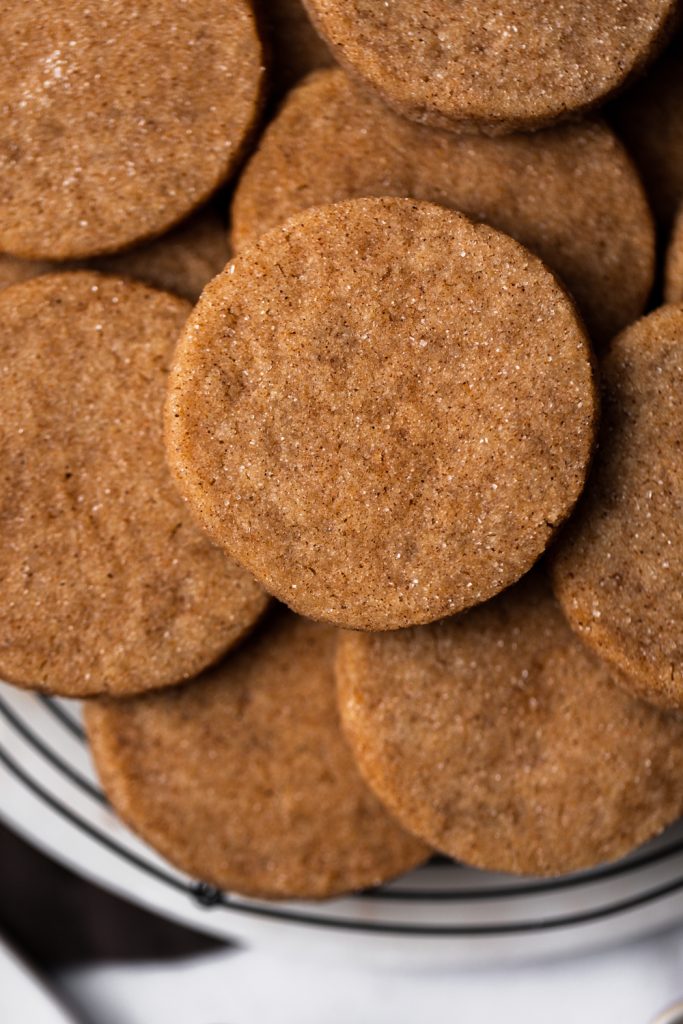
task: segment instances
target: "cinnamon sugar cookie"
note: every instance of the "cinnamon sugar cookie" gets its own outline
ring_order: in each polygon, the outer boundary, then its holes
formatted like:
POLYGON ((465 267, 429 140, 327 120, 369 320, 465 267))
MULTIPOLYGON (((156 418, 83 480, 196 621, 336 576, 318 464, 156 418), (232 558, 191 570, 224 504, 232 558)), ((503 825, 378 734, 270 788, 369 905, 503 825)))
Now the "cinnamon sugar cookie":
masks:
POLYGON ((0 62, 0 93, 4 110, 0 128, 0 250, 29 259, 63 260, 114 251, 167 230, 202 203, 235 168, 258 113, 263 69, 261 47, 248 0, 148 0, 144 5, 115 0, 94 6, 90 1, 5 0, 2 13, 3 58, 0 62))
POLYGON ((4 289, 0 294, 0 584, 0 676, 17 684, 67 696, 86 696, 106 692, 117 696, 176 683, 201 671, 241 638, 263 611, 267 598, 253 579, 216 549, 194 525, 173 486, 163 459, 162 408, 168 364, 176 338, 191 308, 185 301, 140 285, 92 273, 49 275, 4 289))
POLYGON ((683 306, 666 306, 635 324, 616 339, 604 363, 605 412, 600 449, 583 501, 556 552, 553 575, 555 589, 569 622, 587 644, 623 674, 623 684, 654 702, 683 708, 683 452, 680 445, 683 437, 683 306))
POLYGON ((454 3, 450 0, 392 0, 383 4, 374 0, 305 0, 318 30, 327 40, 338 60, 369 84, 398 112, 414 120, 446 128, 472 128, 495 132, 542 127, 595 106, 606 99, 654 56, 670 29, 677 5, 671 0, 566 0, 561 5, 534 0, 481 0, 477 3, 454 3))
POLYGON ((596 408, 589 345, 570 299, 539 260, 507 236, 438 206, 402 199, 358 199, 304 212, 246 249, 206 288, 180 340, 171 376, 167 414, 167 445, 171 468, 195 515, 214 538, 274 594, 301 614, 355 628, 389 629, 437 619, 484 600, 515 581, 538 557, 580 493, 593 443, 596 408))
POLYGON ((47 273, 75 269, 90 269, 138 279, 151 286, 170 291, 192 301, 196 301, 207 282, 224 268, 229 258, 229 249, 223 222, 216 210, 210 205, 192 216, 172 231, 152 241, 125 252, 84 261, 61 264, 44 261, 28 261, 12 256, 0 254, 0 288, 47 273))
POLYGON ((628 695, 612 684, 607 669, 572 635, 544 582, 536 576, 463 616, 429 626, 390 634, 345 634, 340 644, 337 666, 342 723, 365 778, 398 820, 438 849, 469 864, 489 870, 538 875, 558 875, 620 858, 674 821, 683 811, 683 722, 628 695))
POLYGON ((341 733, 336 705, 333 666, 336 634, 332 628, 308 622, 280 611, 241 650, 191 685, 122 702, 100 701, 88 706, 86 722, 95 762, 108 797, 125 821, 182 870, 222 888, 258 897, 319 899, 378 884, 421 863, 430 850, 395 824, 362 780, 341 733))
POLYGON ((531 249, 558 273, 576 298, 595 341, 607 341, 642 313, 654 279, 654 224, 634 166, 612 132, 604 124, 585 122, 531 134, 500 137, 464 136, 423 127, 395 115, 338 70, 318 72, 290 93, 243 173, 232 204, 232 240, 237 250, 305 208, 355 197, 394 195, 430 200, 455 209, 510 234, 531 249))

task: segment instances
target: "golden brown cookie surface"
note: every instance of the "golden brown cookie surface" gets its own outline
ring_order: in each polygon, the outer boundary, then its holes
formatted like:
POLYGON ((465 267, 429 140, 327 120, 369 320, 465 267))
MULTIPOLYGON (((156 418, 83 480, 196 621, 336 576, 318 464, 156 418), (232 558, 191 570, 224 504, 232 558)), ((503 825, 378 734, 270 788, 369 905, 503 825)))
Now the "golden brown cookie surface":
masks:
POLYGON ((377 90, 391 106, 412 119, 447 128, 472 127, 496 132, 542 127, 577 112, 586 110, 605 99, 656 53, 662 35, 667 34, 676 8, 672 0, 574 0, 557 5, 537 0, 502 0, 455 4, 448 0, 391 0, 390 4, 369 0, 305 0, 316 25, 340 61, 377 90))
POLYGON ((223 221, 215 209, 206 207, 166 234, 133 249, 107 256, 95 257, 88 261, 77 261, 61 264, 44 261, 28 261, 0 253, 0 288, 47 273, 78 269, 89 269, 138 279, 151 286, 172 292, 191 301, 196 301, 207 282, 223 269, 229 258, 229 248, 223 221))
POLYGON ((654 229, 649 208, 633 165, 612 132, 602 123, 575 124, 528 135, 513 135, 494 139, 483 136, 464 136, 423 127, 399 117, 352 82, 340 69, 318 73, 290 93, 242 175, 232 205, 232 240, 237 250, 305 208, 356 197, 398 195, 437 202, 506 232, 531 249, 558 273, 578 302, 594 340, 607 341, 642 313, 654 279, 654 229))
POLYGON ((553 576, 556 593, 569 620, 585 642, 624 675, 623 683, 654 702, 683 707, 683 454, 680 446, 683 435, 683 306, 666 306, 635 324, 616 339, 602 367, 605 395, 605 414, 598 454, 583 500, 555 554, 553 576))
POLYGON ((86 0, 57 4, 44 0, 7 0, 3 7, 3 59, 0 63, 0 90, 4 111, 0 133, 0 249, 28 259, 66 259, 113 251, 167 230, 201 203, 224 180, 235 165, 258 112, 262 79, 261 49, 248 0, 193 0, 151 0, 138 6, 119 0, 95 7, 86 0))
POLYGON ((430 621, 482 601, 515 580, 532 565, 579 495, 594 437, 594 390, 588 343, 570 300, 541 262, 508 237, 435 205, 399 199, 364 199, 306 211, 246 250, 206 288, 181 338, 171 376, 167 414, 167 447, 174 476, 196 515, 213 537, 272 592, 300 613, 355 628, 384 629, 430 621))
POLYGON ((480 608, 441 623, 390 634, 346 634, 340 642, 337 671, 342 722, 364 776, 399 821, 441 851, 483 869, 537 875, 558 875, 618 858, 655 835, 678 817, 683 806, 683 722, 624 693, 611 683, 607 669, 572 635, 544 582, 533 576, 480 608))
POLYGON ((162 412, 167 368, 175 341, 191 308, 184 300, 136 284, 91 273, 47 275, 0 292, 0 370, 3 399, 0 411, 0 675, 18 684, 74 697, 107 692, 120 695, 176 683, 211 664, 249 629, 265 607, 266 598, 259 586, 199 532, 176 493, 163 459, 162 412))
POLYGON ((675 221, 667 250, 665 274, 665 302, 674 304, 683 302, 683 206, 682 206, 675 221))
POLYGON ((339 729, 333 670, 336 634, 333 628, 311 623, 279 610, 241 650, 200 679, 184 687, 123 702, 101 701, 88 707, 87 726, 95 760, 106 791, 121 816, 164 855, 188 873, 220 887, 266 898, 322 898, 380 883, 419 864, 430 851, 395 824, 363 782, 339 729))
POLYGON ((659 61, 618 100, 612 112, 613 119, 619 133, 625 142, 641 173, 654 211, 659 222, 668 229, 683 198, 683 36, 679 36, 659 61))

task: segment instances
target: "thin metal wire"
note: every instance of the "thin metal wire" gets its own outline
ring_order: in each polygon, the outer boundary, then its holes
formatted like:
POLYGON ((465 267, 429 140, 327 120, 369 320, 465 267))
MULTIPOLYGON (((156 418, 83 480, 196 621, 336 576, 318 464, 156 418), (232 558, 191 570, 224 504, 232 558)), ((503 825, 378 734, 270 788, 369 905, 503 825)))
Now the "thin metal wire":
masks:
POLYGON ((59 722, 74 736, 83 742, 86 742, 86 734, 84 728, 67 713, 55 699, 45 695, 39 695, 40 701, 59 722))
POLYGON ((0 698, 0 712, 9 724, 37 751, 59 771, 101 804, 109 805, 104 793, 87 779, 74 769, 40 739, 0 698))
MULTIPOLYGON (((520 896, 544 895, 562 890, 575 888, 617 877, 655 865, 675 855, 683 854, 683 837, 672 844, 586 872, 547 879, 536 879, 530 882, 512 885, 490 886, 481 889, 415 890, 378 887, 365 890, 357 895, 396 901, 407 901, 428 902, 449 900, 467 902, 514 898, 520 896)), ((105 794, 64 764, 64 769, 76 783, 104 804, 108 803, 105 794)), ((50 697, 41 697, 42 701, 53 710, 61 723, 71 731, 76 725, 50 697)), ((52 761, 61 760, 49 752, 38 738, 22 722, 22 735, 52 761)), ((85 730, 79 730, 79 737, 85 745, 87 741, 85 730)), ((7 714, 7 708, 0 698, 0 712, 7 714)))
POLYGON ((478 890, 461 890, 455 889, 440 891, 400 890, 395 893, 383 888, 368 890, 375 897, 397 897, 409 900, 453 899, 465 901, 470 900, 508 898, 508 897, 542 895, 568 889, 576 888, 618 877, 656 865, 676 855, 683 855, 683 838, 666 846, 582 873, 546 879, 538 879, 512 886, 488 887, 478 890))
MULTIPOLYGON (((201 882, 188 883, 123 846, 81 817, 28 774, 7 751, 0 747, 0 762, 35 795, 72 824, 113 853, 202 905, 299 924, 400 935, 420 935, 462 937, 492 936, 550 930, 585 924, 630 911, 683 889, 683 876, 640 894, 582 912, 523 921, 468 925, 436 925, 370 921, 323 916, 273 905, 263 905, 244 902, 201 882)), ((445 900, 474 901, 546 894, 555 890, 577 887, 652 865, 683 851, 683 839, 669 846, 588 874, 528 883, 524 885, 470 890, 424 891, 377 889, 361 894, 374 899, 418 901, 426 903, 445 900)), ((98 803, 107 803, 104 795, 53 751, 0 699, 0 710, 8 722, 41 755, 98 803)), ((69 717, 47 697, 43 703, 52 705, 61 724, 85 742, 84 734, 69 717)))

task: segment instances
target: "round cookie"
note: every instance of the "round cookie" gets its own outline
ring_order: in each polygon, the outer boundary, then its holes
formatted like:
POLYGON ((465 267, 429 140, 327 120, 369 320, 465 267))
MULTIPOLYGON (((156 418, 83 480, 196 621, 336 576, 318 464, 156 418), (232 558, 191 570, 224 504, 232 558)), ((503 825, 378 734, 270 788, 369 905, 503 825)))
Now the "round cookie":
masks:
POLYGON ((480 602, 513 582, 535 562, 581 492, 594 438, 596 408, 589 345, 571 301, 539 260, 508 237, 433 204, 391 198, 354 200, 306 211, 246 249, 206 288, 180 340, 170 378, 166 435, 170 466, 195 515, 214 538, 274 594, 301 614, 353 628, 382 630, 430 621, 480 602))
POLYGON ((193 0, 150 0, 140 6, 117 0, 95 7, 87 0, 55 3, 50 0, 8 0, 3 6, 3 59, 0 70, 3 117, 0 132, 0 250, 28 259, 68 259, 115 251, 169 229, 205 200, 235 168, 258 114, 263 73, 261 47, 248 0, 193 0))
POLYGON ((408 118, 442 128, 500 132, 541 128, 596 106, 617 90, 655 54, 670 30, 676 8, 675 0, 569 0, 560 5, 534 0, 484 0, 478 3, 454 3, 450 0, 395 0, 380 5, 376 0, 305 0, 313 21, 341 63, 375 89, 389 105, 408 118))
POLYGON ((270 78, 274 94, 279 97, 307 73, 315 69, 332 65, 334 61, 329 48, 314 28, 303 6, 302 0, 256 0, 256 10, 263 25, 264 39, 269 45, 269 64, 270 78))
POLYGON ((667 251, 665 273, 665 299, 667 303, 678 303, 683 302, 683 205, 676 219, 667 251))
POLYGON ((116 254, 62 264, 43 261, 29 261, 0 253, 0 288, 50 272, 77 269, 91 269, 138 279, 151 286, 167 290, 195 302, 208 281, 224 268, 229 258, 229 249, 223 222, 215 209, 209 205, 167 234, 135 248, 116 254))
POLYGON ((619 858, 657 834, 680 815, 683 808, 683 722, 614 687, 605 666, 572 635, 542 578, 535 574, 507 592, 467 614, 429 626, 388 634, 347 634, 340 641, 337 668, 342 725, 366 780, 397 819, 440 851, 481 869, 535 875, 560 875, 619 858))
POLYGON ((266 597, 255 581, 208 541, 194 524, 174 488, 163 458, 162 413, 167 369, 176 339, 191 308, 180 298, 130 282, 85 272, 43 276, 0 292, 0 524, 0 676, 19 685, 68 696, 87 696, 106 692, 118 696, 176 683, 195 674, 216 660, 251 628, 265 607, 266 597))
POLYGON ((622 683, 651 701, 683 708, 683 453, 680 446, 683 435, 683 306, 666 306, 636 323, 616 339, 602 368, 605 394, 605 414, 598 457, 581 506, 556 551, 553 567, 554 588, 569 622, 586 643, 623 675, 622 683))
POLYGON ((679 35, 662 59, 613 106, 612 117, 619 133, 626 143, 642 175, 655 215, 662 226, 668 229, 683 199, 683 36, 679 35))
POLYGON ((303 209, 349 198, 395 195, 438 202, 508 233, 537 254, 558 273, 577 300, 594 340, 607 341, 642 313, 652 285, 654 272, 654 226, 645 195, 632 163, 612 132, 602 123, 579 123, 528 135, 512 135, 495 139, 483 136, 463 136, 419 126, 396 115, 357 86, 341 70, 320 71, 290 93, 242 175, 232 203, 232 240, 236 250, 303 209))
POLYGON ((102 700, 88 706, 86 722, 95 762, 107 795, 124 820, 179 868, 218 887, 256 897, 319 899, 379 884, 425 861, 430 850, 397 826, 363 782, 339 727, 333 670, 336 630, 279 611, 241 650, 191 685, 122 702, 102 700))

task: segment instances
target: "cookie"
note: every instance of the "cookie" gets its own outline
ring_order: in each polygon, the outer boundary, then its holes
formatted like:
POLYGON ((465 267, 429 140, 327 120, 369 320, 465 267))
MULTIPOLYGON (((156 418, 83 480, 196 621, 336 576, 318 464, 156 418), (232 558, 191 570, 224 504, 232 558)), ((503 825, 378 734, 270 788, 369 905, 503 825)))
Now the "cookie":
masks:
POLYGON ((8 0, 3 6, 3 59, 0 63, 0 92, 4 109, 0 133, 0 250, 28 259, 64 260, 115 251, 168 230, 205 200, 235 169, 259 111, 263 55, 248 0, 193 0, 150 0, 141 6, 118 0, 94 7, 90 1, 8 0))
POLYGON ((678 303, 683 302, 683 205, 676 219, 667 251, 665 273, 665 299, 667 303, 678 303))
POLYGON ((334 61, 329 48, 314 28, 303 6, 302 0, 256 0, 256 11, 263 27, 264 39, 269 45, 269 68, 272 91, 276 97, 281 96, 299 80, 312 70, 332 65, 334 61))
POLYGON ((530 0, 487 0, 475 4, 438 0, 393 0, 379 5, 375 0, 304 0, 316 26, 342 64, 376 90, 389 105, 408 118, 442 128, 503 132, 543 127, 596 106, 618 89, 655 55, 670 30, 676 6, 673 0, 569 0, 560 5, 530 0))
POLYGON ((668 229, 683 199, 683 36, 678 36, 663 58, 614 105, 611 115, 617 130, 627 145, 642 175, 655 215, 662 226, 668 229))
POLYGON ((341 70, 330 70, 314 75, 290 94, 243 172, 232 205, 232 240, 236 250, 305 208, 355 197, 397 195, 433 201, 462 212, 510 234, 531 249, 559 274, 578 302, 594 340, 607 341, 642 313, 654 279, 654 225, 636 170, 612 132, 602 123, 580 123, 533 134, 500 137, 464 136, 423 127, 399 117, 352 82, 341 70))
POLYGON ((441 851, 478 868, 532 875, 558 875, 617 859, 663 830, 683 811, 683 721, 628 695, 612 684, 606 667, 571 634, 543 579, 534 574, 513 589, 463 616, 429 626, 388 634, 346 634, 340 642, 337 667, 342 724, 366 780, 399 821, 441 851))
POLYGON ((584 641, 623 675, 622 683, 655 703, 683 707, 683 519, 683 453, 680 446, 683 433, 683 306, 666 306, 635 324, 616 339, 604 364, 605 414, 600 448, 593 473, 579 512, 556 550, 553 567, 554 588, 569 621, 584 641))
POLYGON ((224 268, 229 258, 229 249, 223 222, 214 207, 205 207, 175 229, 157 239, 121 253, 64 264, 42 261, 27 261, 13 256, 0 254, 0 288, 50 272, 75 269, 91 269, 138 279, 151 286, 169 291, 195 302, 207 282, 224 268))
POLYGON ((20 685, 66 696, 123 695, 180 682, 213 663, 248 631, 264 609, 267 597, 256 583, 207 540, 191 520, 172 483, 163 459, 162 410, 168 364, 176 339, 191 308, 184 300, 140 285, 90 272, 43 276, 0 292, 0 549, 0 677, 20 685))
POLYGON ((305 211, 247 248, 205 290, 181 337, 170 379, 166 439, 171 468, 195 515, 216 541, 274 594, 301 614, 353 628, 383 630, 431 621, 480 602, 512 583, 534 563, 580 494, 593 442, 596 410, 589 344, 570 299, 540 261, 507 236, 434 204, 390 198, 358 199, 305 211))
POLYGON ((339 727, 333 670, 336 630, 279 612, 241 650, 191 685, 122 702, 102 700, 88 706, 86 723, 96 765, 107 795, 122 818, 179 868, 216 886, 255 897, 320 899, 382 883, 424 861, 430 850, 395 824, 362 780, 339 727))

